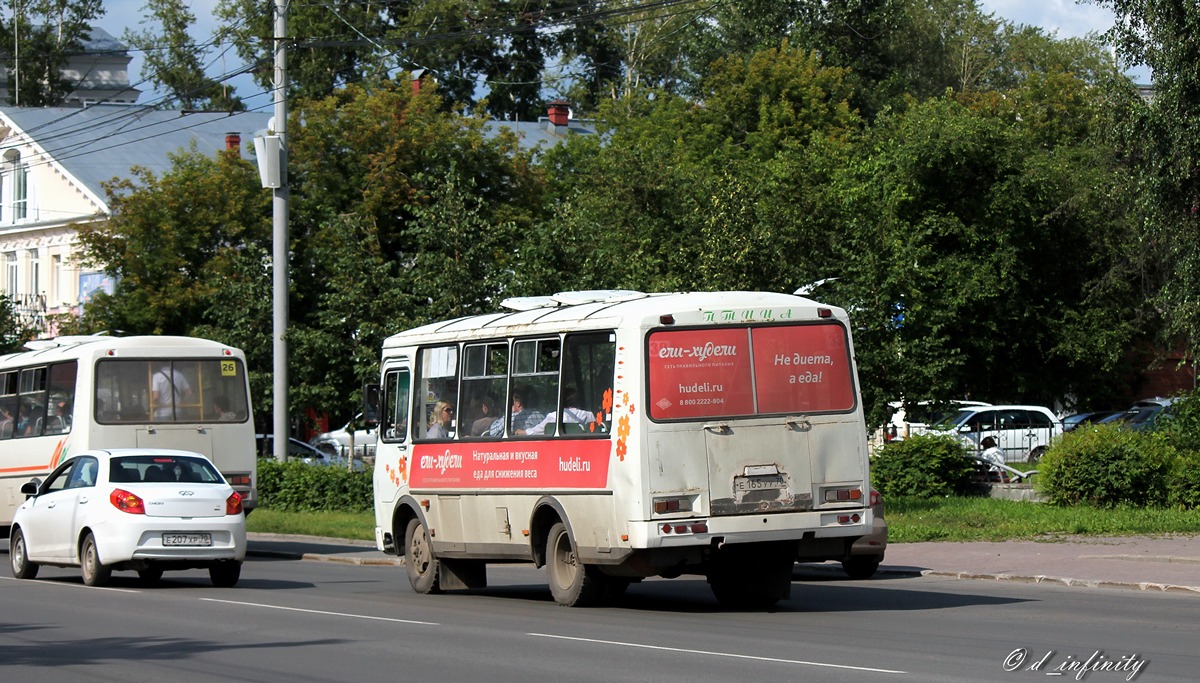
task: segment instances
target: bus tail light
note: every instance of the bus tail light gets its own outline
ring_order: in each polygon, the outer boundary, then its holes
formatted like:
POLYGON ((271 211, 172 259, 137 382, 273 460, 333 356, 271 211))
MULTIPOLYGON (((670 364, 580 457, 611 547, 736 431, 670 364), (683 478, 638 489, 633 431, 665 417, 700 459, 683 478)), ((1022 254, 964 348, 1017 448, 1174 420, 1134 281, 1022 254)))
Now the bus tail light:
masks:
POLYGON ((251 484, 251 478, 249 474, 234 474, 226 477, 228 483, 232 486, 244 486, 249 487, 251 484))
POLYGON ((842 515, 838 516, 837 520, 839 524, 858 524, 861 520, 861 516, 856 513, 849 515, 842 515))
POLYGON ((655 514, 663 514, 675 512, 690 512, 692 509, 692 501, 690 496, 677 496, 673 497, 667 497, 655 498, 653 502, 654 510, 655 514))
POLYGON ((825 503, 843 502, 852 502, 861 500, 862 496, 862 490, 858 488, 840 488, 838 489, 825 489, 823 499, 825 503))
POLYGON ((659 525, 660 532, 665 535, 682 535, 708 533, 707 520, 701 520, 699 521, 673 522, 665 522, 659 525))
POLYGON ((139 496, 119 488, 113 490, 110 496, 110 501, 114 507, 123 512, 131 514, 146 514, 144 501, 139 496))
POLYGON ((226 499, 226 515, 235 515, 243 513, 242 496, 235 491, 226 499))

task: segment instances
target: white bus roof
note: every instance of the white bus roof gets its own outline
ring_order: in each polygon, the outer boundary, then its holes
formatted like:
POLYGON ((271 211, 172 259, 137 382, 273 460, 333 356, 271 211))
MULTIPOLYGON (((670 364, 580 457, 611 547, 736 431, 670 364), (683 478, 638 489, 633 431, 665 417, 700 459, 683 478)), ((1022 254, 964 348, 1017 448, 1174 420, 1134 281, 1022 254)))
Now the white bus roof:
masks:
POLYGON ((144 335, 121 337, 98 334, 92 335, 62 336, 49 339, 34 340, 25 344, 26 351, 0 355, 0 366, 17 365, 32 362, 41 362, 67 358, 76 358, 88 353, 106 349, 119 350, 158 349, 166 348, 177 349, 187 348, 214 351, 226 349, 235 354, 242 353, 237 348, 214 341, 200 338, 180 336, 164 336, 144 335))
MULTIPOLYGON (((384 342, 383 349, 400 347, 450 337, 487 337, 542 333, 564 329, 616 327, 622 321, 637 321, 636 325, 658 325, 660 316, 734 309, 758 309, 762 311, 784 308, 808 308, 813 314, 802 319, 817 318, 817 308, 831 309, 835 318, 845 320, 845 311, 800 296, 768 292, 736 292, 644 293, 627 290, 600 290, 583 292, 563 292, 549 296, 506 299, 503 305, 510 311, 464 317, 420 326, 390 336, 384 342)), ((768 317, 753 322, 769 322, 768 317)), ((736 322, 751 322, 740 317, 736 322)))

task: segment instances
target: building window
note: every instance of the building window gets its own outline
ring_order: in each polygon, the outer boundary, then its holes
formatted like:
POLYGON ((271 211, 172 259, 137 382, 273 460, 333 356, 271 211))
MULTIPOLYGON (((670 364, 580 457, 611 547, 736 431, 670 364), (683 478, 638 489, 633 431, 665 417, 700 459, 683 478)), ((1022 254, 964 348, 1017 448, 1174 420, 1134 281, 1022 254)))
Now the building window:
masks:
POLYGON ((13 170, 13 218, 14 222, 22 221, 27 218, 28 206, 28 189, 27 185, 28 177, 28 167, 20 163, 19 156, 16 165, 13 170))
POLYGON ((29 261, 29 293, 35 295, 40 293, 42 289, 41 285, 40 260, 38 249, 33 249, 28 251, 29 261))
POLYGON ((5 280, 5 293, 11 299, 15 301, 19 295, 19 269, 18 254, 15 252, 6 252, 4 258, 6 279, 5 280))

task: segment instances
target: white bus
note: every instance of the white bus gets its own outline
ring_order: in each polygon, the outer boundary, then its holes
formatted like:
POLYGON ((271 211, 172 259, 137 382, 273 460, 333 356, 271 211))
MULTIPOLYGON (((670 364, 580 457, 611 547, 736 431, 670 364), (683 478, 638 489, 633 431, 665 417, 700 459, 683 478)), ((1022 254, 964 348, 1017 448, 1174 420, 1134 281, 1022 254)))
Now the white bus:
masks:
POLYGON ((378 408, 380 417, 374 479, 377 548, 403 557, 411 586, 420 593, 485 586, 487 562, 529 562, 545 567, 553 597, 562 605, 591 605, 619 595, 630 583, 650 576, 704 575, 721 604, 762 607, 788 597, 796 556, 836 555, 871 529, 867 442, 848 320, 845 311, 796 296, 749 292, 650 294, 625 291, 571 292, 504 301, 508 312, 468 317, 419 327, 387 338, 383 346, 378 408))
POLYGON ((44 477, 68 455, 92 448, 150 447, 189 450, 208 456, 242 497, 247 511, 256 505, 256 455, 244 355, 241 350, 204 339, 166 336, 113 337, 97 335, 64 337, 28 342, 27 351, 0 356, 0 526, 6 534, 15 510, 24 500, 19 487, 33 478, 44 477))

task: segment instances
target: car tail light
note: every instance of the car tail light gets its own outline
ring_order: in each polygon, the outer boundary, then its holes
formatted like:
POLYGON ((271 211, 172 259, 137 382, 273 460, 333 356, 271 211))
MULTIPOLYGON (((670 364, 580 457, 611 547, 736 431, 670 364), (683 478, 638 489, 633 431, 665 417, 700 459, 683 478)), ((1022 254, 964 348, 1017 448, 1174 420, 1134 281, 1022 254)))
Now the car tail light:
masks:
POLYGON ((131 514, 146 514, 144 501, 137 495, 121 489, 114 489, 110 496, 110 501, 114 507, 123 512, 131 514))
POLYGON ((234 515, 241 514, 243 511, 242 498, 240 494, 234 491, 226 500, 226 515, 234 515))

